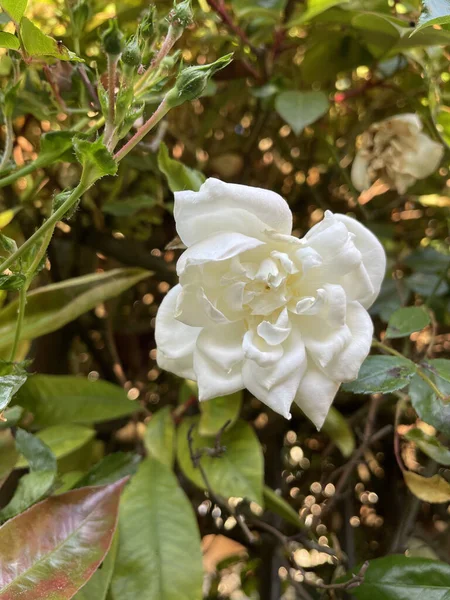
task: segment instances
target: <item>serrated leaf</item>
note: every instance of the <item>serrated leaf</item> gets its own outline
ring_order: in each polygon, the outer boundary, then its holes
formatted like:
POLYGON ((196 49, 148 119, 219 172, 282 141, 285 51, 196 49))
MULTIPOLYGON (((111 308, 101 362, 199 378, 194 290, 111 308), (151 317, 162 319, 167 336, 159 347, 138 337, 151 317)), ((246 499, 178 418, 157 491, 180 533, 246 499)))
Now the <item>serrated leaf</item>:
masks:
POLYGON ((352 430, 344 417, 335 407, 331 406, 321 430, 334 442, 341 452, 343 456, 347 458, 351 455, 355 448, 355 438, 352 430))
POLYGON ((450 484, 444 478, 437 474, 430 477, 424 477, 411 471, 403 471, 403 475, 405 482, 409 489, 415 496, 423 501, 431 503, 441 503, 450 502, 450 484))
POLYGON ((17 23, 20 23, 27 6, 28 0, 1 0, 0 5, 5 12, 17 23))
POLYGON ((56 58, 65 61, 71 60, 70 54, 66 47, 60 44, 53 38, 45 34, 27 18, 23 17, 21 21, 20 34, 23 46, 28 54, 33 57, 47 56, 56 58))
POLYGON ((430 323, 430 316, 423 307, 404 307, 395 311, 389 319, 388 326, 386 333, 386 337, 391 339, 405 337, 416 331, 420 331, 430 323))
POLYGON ((357 393, 367 394, 378 393, 389 393, 404 388, 409 382, 415 373, 415 367, 414 363, 405 358, 393 356, 369 356, 362 365, 357 379, 342 386, 342 390, 357 393))
POLYGON ((199 405, 201 415, 199 425, 199 432, 201 436, 215 436, 224 426, 228 421, 227 429, 232 427, 239 417, 243 397, 242 390, 233 394, 212 399, 204 402, 200 402, 199 405))
POLYGON ((33 414, 33 426, 40 428, 53 425, 72 423, 81 424, 97 423, 111 420, 126 416, 139 409, 138 405, 128 399, 125 391, 117 385, 104 381, 90 381, 86 378, 73 376, 41 375, 32 375, 21 390, 15 401, 33 414))
MULTIPOLYGON (((79 449, 89 442, 95 436, 95 430, 79 425, 58 425, 46 428, 37 433, 36 437, 44 442, 51 450, 57 459, 63 458, 79 449)), ((28 466, 28 462, 24 456, 17 461, 15 468, 24 468, 28 466)))
POLYGON ((417 428, 412 428, 403 435, 408 440, 414 442, 420 449, 425 454, 440 464, 447 466, 450 466, 450 449, 446 447, 435 437, 427 434, 421 429, 417 428))
POLYGON ((282 517, 286 521, 301 530, 305 529, 305 525, 301 520, 298 514, 294 509, 287 501, 268 486, 264 486, 263 492, 266 509, 282 517))
POLYGON ((390 555, 382 558, 371 560, 361 585, 353 589, 349 592, 360 600, 394 600, 417 599, 421 598, 428 600, 449 600, 450 572, 450 566, 442 562, 421 558, 414 558, 403 555, 390 555))
POLYGON ((202 173, 194 169, 189 168, 179 161, 170 158, 168 149, 164 142, 161 142, 158 154, 158 167, 165 176, 168 183, 169 188, 172 192, 188 190, 198 191, 205 179, 202 173))
POLYGON ((171 468, 173 464, 175 456, 175 427, 170 407, 167 406, 154 413, 148 425, 144 434, 144 444, 149 455, 159 461, 171 468))
POLYGON ((12 398, 19 390, 26 381, 27 379, 27 375, 23 374, 14 375, 6 375, 0 376, 0 412, 4 410, 8 405, 11 402, 12 398))
POLYGON ((3 32, 0 32, 0 47, 14 50, 18 50, 20 47, 20 43, 17 37, 11 33, 5 32, 1 31, 3 32))
MULTIPOLYGON (((221 437, 221 445, 226 446, 226 451, 219 457, 203 456, 200 460, 213 491, 225 497, 243 497, 256 501, 261 507, 263 503, 263 458, 261 446, 252 428, 245 421, 239 421, 229 430, 225 431, 221 437)), ((202 437, 198 432, 199 417, 184 418, 177 432, 177 460, 182 470, 187 477, 200 488, 205 489, 205 484, 199 470, 192 465, 188 442, 188 432, 193 424, 193 451, 206 447, 213 448, 215 444, 215 437, 202 437)))
POLYGON ((141 464, 137 473, 126 490, 121 504, 119 528, 119 549, 112 582, 112 595, 114 599, 127 600, 196 600, 202 598, 202 559, 199 534, 196 519, 191 505, 169 467, 155 459, 148 457, 141 464))
POLYGON ((40 142, 40 152, 35 164, 39 166, 55 162, 58 160, 69 162, 73 162, 75 158, 73 147, 73 139, 75 135, 81 135, 70 131, 53 131, 43 135, 40 142))
POLYGON ((88 168, 93 179, 97 180, 107 175, 116 175, 118 166, 112 155, 103 143, 102 139, 100 138, 93 142, 78 138, 74 138, 73 142, 76 156, 81 165, 85 168, 88 168))
MULTIPOLYGON (((66 280, 60 283, 48 285, 42 288, 37 288, 27 295, 27 308, 21 333, 21 339, 30 340, 58 329, 108 299, 115 297, 124 291, 150 275, 150 273, 141 269, 130 268, 128 269, 116 269, 102 273, 97 273, 66 280)), ((0 348, 6 348, 10 347, 14 339, 18 305, 18 301, 13 301, 0 312, 0 348)))
POLYGON ((328 112, 329 104, 327 97, 323 92, 305 91, 307 92, 295 91, 286 91, 277 95, 275 102, 275 107, 278 113, 291 127, 295 134, 299 135, 305 127, 313 123, 328 112))
POLYGON ((118 452, 107 455, 95 465, 83 476, 76 481, 76 488, 94 485, 103 485, 114 482, 127 476, 132 475, 136 472, 141 458, 140 456, 129 452, 118 452))
MULTIPOLYGON (((409 392, 412 404, 417 413, 421 419, 446 435, 450 437, 450 402, 444 403, 435 393, 426 382, 421 379, 417 374, 412 378, 409 392)), ((427 375, 441 392, 446 395, 450 395, 450 380, 446 378, 450 373, 447 369, 450 362, 444 359, 436 359, 431 361, 422 367, 427 375)))
POLYGON ((69 600, 89 580, 103 560, 109 549, 116 525, 120 494, 126 481, 122 480, 107 486, 80 489, 46 499, 25 512, 10 520, 0 528, 0 546, 2 550, 2 560, 0 566, 0 600, 11 600, 20 596, 36 600, 69 600), (13 563, 15 568, 11 569, 13 563))

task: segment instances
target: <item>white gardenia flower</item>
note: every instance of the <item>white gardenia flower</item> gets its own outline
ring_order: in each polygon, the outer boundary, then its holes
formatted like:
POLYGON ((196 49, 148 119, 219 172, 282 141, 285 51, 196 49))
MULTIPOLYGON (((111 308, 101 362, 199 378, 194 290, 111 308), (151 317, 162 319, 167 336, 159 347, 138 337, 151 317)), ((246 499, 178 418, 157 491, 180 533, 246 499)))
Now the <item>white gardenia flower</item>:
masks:
POLYGON ((373 328, 367 309, 377 297, 385 270, 385 255, 381 244, 371 232, 354 219, 327 211, 324 218, 301 239, 292 236, 292 214, 284 199, 272 191, 208 179, 198 192, 184 191, 175 193, 175 217, 178 234, 187 247, 177 263, 179 282, 164 298, 156 318, 157 361, 160 367, 185 378, 197 380, 201 401, 233 393, 244 388, 275 411, 290 419, 291 402, 296 402, 317 427, 321 427, 341 382, 356 379, 360 367, 370 350, 373 328))
POLYGON ((408 113, 391 117, 378 123, 374 123, 361 135, 361 145, 357 153, 352 166, 351 177, 355 188, 360 191, 367 190, 378 178, 402 195, 416 180, 425 178, 432 174, 438 167, 443 155, 443 146, 432 140, 429 136, 422 132, 423 126, 417 114, 408 113))

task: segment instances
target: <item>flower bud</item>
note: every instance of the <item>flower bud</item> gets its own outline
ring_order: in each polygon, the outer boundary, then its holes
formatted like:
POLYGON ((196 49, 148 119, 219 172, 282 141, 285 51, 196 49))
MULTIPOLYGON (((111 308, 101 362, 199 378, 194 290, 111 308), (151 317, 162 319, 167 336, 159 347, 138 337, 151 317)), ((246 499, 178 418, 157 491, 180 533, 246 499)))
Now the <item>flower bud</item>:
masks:
POLYGON ((140 65, 141 59, 141 54, 137 37, 133 35, 128 41, 122 54, 122 62, 126 65, 132 67, 136 67, 140 65))
POLYGON ((72 21, 74 29, 78 35, 81 33, 84 27, 90 16, 90 6, 86 0, 79 0, 75 5, 72 10, 72 21))
POLYGON ((152 39, 155 32, 156 26, 156 5, 151 5, 147 11, 145 11, 144 15, 140 23, 139 28, 139 36, 144 40, 152 39))
POLYGON ((186 68, 178 75, 175 86, 168 93, 166 97, 166 101, 171 108, 178 106, 186 101, 190 101, 199 97, 204 91, 209 80, 215 72, 227 66, 232 60, 232 53, 222 57, 213 63, 201 66, 194 66, 186 68))
POLYGON ((114 56, 118 56, 121 54, 123 47, 123 35, 118 26, 117 20, 114 19, 110 21, 108 29, 103 33, 102 37, 102 41, 105 52, 110 55, 114 56))
POLYGON ((168 20, 170 24, 174 27, 183 29, 187 27, 193 23, 193 14, 190 0, 185 0, 178 4, 174 4, 174 8, 170 12, 168 16, 168 20))
POLYGON ((17 252, 17 245, 14 239, 8 237, 3 234, 0 233, 0 250, 1 250, 5 251, 8 255, 13 254, 16 250, 17 252))

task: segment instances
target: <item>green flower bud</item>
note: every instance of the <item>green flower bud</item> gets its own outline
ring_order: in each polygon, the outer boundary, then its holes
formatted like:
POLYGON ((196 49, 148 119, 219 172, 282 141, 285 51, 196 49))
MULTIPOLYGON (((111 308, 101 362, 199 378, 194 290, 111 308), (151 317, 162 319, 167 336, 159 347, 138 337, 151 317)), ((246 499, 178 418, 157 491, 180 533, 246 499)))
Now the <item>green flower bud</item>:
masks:
POLYGON ((122 54, 122 61, 125 65, 133 67, 139 66, 141 62, 141 54, 137 37, 133 35, 128 41, 122 54))
POLYGON ((138 29, 140 37, 144 40, 150 39, 153 37, 157 25, 156 20, 156 6, 152 4, 146 12, 145 12, 138 29))
POLYGON ((82 32, 84 27, 90 16, 90 6, 86 0, 79 0, 72 10, 72 21, 74 29, 79 35, 82 32))
POLYGON ((9 254, 13 254, 17 249, 17 245, 14 239, 8 237, 3 234, 0 233, 0 249, 4 251, 9 255, 9 254))
MULTIPOLYGON (((72 194, 73 190, 65 190, 54 196, 53 201, 52 207, 54 212, 60 208, 68 198, 72 194)), ((79 201, 64 215, 64 219, 67 220, 71 219, 75 213, 79 205, 79 201)))
POLYGON ((219 59, 213 63, 201 66, 194 66, 186 68, 178 75, 175 86, 168 93, 166 97, 167 104, 172 108, 178 106, 187 101, 193 100, 199 97, 204 91, 209 80, 215 72, 225 67, 231 62, 233 54, 229 54, 219 59))
POLYGON ((184 29, 193 23, 193 14, 191 6, 191 0, 185 0, 178 4, 174 4, 174 8, 170 12, 168 16, 168 20, 171 25, 175 27, 184 29))
POLYGON ((106 53, 113 56, 117 56, 121 54, 123 47, 123 39, 124 37, 118 26, 117 20, 114 19, 110 21, 108 29, 103 33, 102 37, 102 41, 104 49, 106 53))

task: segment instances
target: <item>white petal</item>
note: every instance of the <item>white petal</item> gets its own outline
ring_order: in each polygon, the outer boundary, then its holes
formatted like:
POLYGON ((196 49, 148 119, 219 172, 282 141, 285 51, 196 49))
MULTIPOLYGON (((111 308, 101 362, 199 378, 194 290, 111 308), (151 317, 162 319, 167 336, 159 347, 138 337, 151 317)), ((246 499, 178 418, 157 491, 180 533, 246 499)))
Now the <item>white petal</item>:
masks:
POLYGON ((204 239, 188 248, 180 257, 177 263, 177 273, 180 277, 189 266, 200 266, 210 262, 222 262, 234 257, 248 250, 264 245, 263 241, 235 232, 225 233, 221 232, 204 239))
POLYGON ((305 373, 301 381, 297 392, 295 398, 296 403, 319 430, 322 426, 328 413, 330 407, 339 388, 340 383, 330 379, 309 360, 308 365, 305 373))
POLYGON ((196 342, 201 329, 188 326, 176 320, 174 316, 176 304, 178 296, 181 291, 181 286, 177 285, 169 291, 163 300, 160 306, 156 317, 155 338, 157 346, 157 362, 160 368, 171 372, 184 378, 192 379, 196 379, 193 367, 193 354, 196 342))
POLYGON ((318 316, 299 316, 297 319, 302 332, 302 336, 309 356, 313 359, 316 364, 322 368, 327 366, 335 357, 339 355, 342 351, 351 341, 351 333, 349 327, 346 325, 334 328, 318 316))
POLYGON ((272 346, 276 346, 283 343, 289 335, 291 330, 287 310, 285 307, 280 314, 275 324, 268 321, 262 321, 257 327, 257 332, 260 337, 264 339, 267 344, 272 346))
POLYGON ((412 135, 417 134, 422 130, 423 126, 421 121, 417 114, 413 113, 403 113, 389 118, 381 123, 385 124, 391 123, 395 127, 397 123, 403 124, 407 125, 409 130, 412 135))
POLYGON ((277 345, 268 345, 263 338, 258 335, 253 331, 250 330, 245 333, 243 341, 243 347, 245 358, 253 361, 261 367, 268 367, 273 365, 282 359, 284 352, 283 346, 279 344, 277 345))
POLYGON ((272 191, 241 185, 224 183, 216 179, 211 178, 204 183, 198 192, 186 191, 176 192, 174 212, 178 234, 184 243, 189 246, 215 233, 222 231, 230 231, 259 236, 266 229, 272 229, 283 234, 290 234, 292 229, 292 215, 288 205, 282 197, 272 191))
POLYGON ((205 327, 214 323, 219 324, 228 322, 228 320, 221 311, 216 308, 206 295, 203 289, 197 284, 189 284, 182 287, 182 292, 178 295, 175 313, 175 318, 183 323, 192 327, 205 327))
POLYGON ((408 151, 404 153, 402 157, 404 165, 402 172, 411 175, 417 179, 421 179, 427 177, 436 171, 442 158, 444 150, 443 146, 433 140, 427 134, 421 133, 416 137, 416 147, 414 151, 408 151))
POLYGON ((203 329, 198 337, 194 357, 194 368, 199 389, 199 401, 208 400, 216 397, 230 394, 244 388, 242 376, 242 362, 244 358, 244 353, 242 347, 242 341, 244 333, 244 327, 242 323, 232 323, 232 324, 212 326, 203 329))
POLYGON ((365 308, 369 308, 377 297, 379 293, 386 269, 386 256, 382 245, 374 234, 359 222, 345 215, 337 214, 334 217, 344 224, 350 232, 354 234, 353 242, 361 254, 363 264, 366 270, 373 287, 372 291, 362 298, 356 298, 365 308))
POLYGON ((369 353, 371 345, 373 332, 373 323, 367 311, 357 302, 348 303, 347 310, 347 325, 351 333, 351 339, 347 346, 327 365, 324 370, 329 377, 337 381, 350 381, 356 379, 361 365, 369 353))
POLYGON ((284 345, 284 354, 282 360, 272 367, 261 367, 251 360, 245 360, 243 368, 243 378, 245 387, 259 400, 286 418, 290 418, 290 407, 296 393, 301 378, 306 367, 305 350, 299 331, 293 331, 284 345))
POLYGON ((359 152, 358 152, 355 157, 352 164, 351 175, 351 179, 354 186, 358 191, 363 191, 369 189, 371 185, 371 183, 368 172, 369 167, 369 163, 367 159, 359 152))

